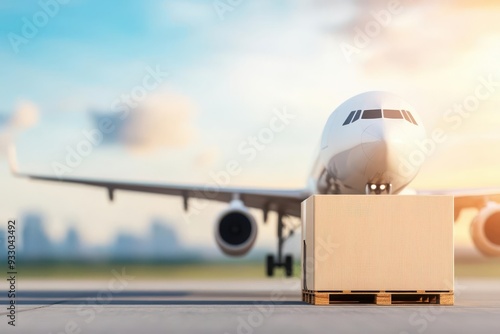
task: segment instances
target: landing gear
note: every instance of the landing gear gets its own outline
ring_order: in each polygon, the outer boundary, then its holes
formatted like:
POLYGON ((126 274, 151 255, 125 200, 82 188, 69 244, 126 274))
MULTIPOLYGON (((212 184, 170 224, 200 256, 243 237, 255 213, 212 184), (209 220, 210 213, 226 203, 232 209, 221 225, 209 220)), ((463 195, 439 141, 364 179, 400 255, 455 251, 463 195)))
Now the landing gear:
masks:
POLYGON ((268 277, 274 276, 274 269, 277 267, 284 267, 286 277, 291 277, 293 274, 293 255, 287 254, 283 260, 282 252, 284 241, 294 234, 291 228, 285 238, 283 235, 283 231, 285 227, 283 221, 283 214, 278 213, 277 235, 278 239, 278 243, 277 256, 271 255, 273 254, 268 254, 266 258, 266 273, 268 277))
POLYGON ((287 255, 285 258, 285 272, 287 277, 291 277, 293 274, 293 256, 291 255, 287 255))
POLYGON ((293 274, 293 256, 291 255, 287 255, 286 254, 284 263, 277 262, 276 263, 273 255, 269 254, 266 258, 266 273, 268 277, 270 277, 274 276, 274 268, 277 267, 284 267, 286 277, 291 277, 293 274))
POLYGON ((275 267, 274 261, 274 257, 272 254, 268 254, 266 258, 266 273, 268 277, 272 277, 274 274, 274 265, 275 267))

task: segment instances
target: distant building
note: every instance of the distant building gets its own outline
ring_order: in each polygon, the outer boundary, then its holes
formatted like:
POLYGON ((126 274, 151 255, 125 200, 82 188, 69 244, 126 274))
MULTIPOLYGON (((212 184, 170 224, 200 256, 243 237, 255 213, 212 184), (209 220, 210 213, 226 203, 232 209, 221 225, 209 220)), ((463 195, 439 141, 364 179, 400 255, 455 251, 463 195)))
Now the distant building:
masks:
POLYGON ((6 237, 6 231, 0 229, 0 259, 1 263, 6 263, 7 248, 6 237))
POLYGON ((144 257, 144 242, 136 236, 124 232, 120 232, 117 236, 114 244, 112 247, 112 252, 114 257, 121 258, 129 258, 133 259, 140 258, 144 257))
POLYGON ((73 258, 81 257, 82 253, 81 242, 79 234, 76 228, 73 226, 68 229, 65 238, 60 246, 60 250, 58 253, 58 257, 73 258))
POLYGON ((162 258, 168 257, 169 258, 176 257, 182 248, 180 244, 175 230, 160 219, 154 219, 151 226, 150 231, 150 251, 152 256, 162 258))
POLYGON ((22 256, 27 259, 45 259, 53 256, 53 247, 50 240, 47 235, 43 226, 42 217, 36 214, 26 214, 23 218, 19 220, 22 231, 22 256))

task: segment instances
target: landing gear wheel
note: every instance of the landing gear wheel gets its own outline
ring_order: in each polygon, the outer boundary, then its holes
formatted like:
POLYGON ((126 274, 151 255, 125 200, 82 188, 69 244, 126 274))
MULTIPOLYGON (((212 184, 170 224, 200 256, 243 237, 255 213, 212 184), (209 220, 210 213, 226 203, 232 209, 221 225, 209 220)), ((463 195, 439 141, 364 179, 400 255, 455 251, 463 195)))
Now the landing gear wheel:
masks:
POLYGON ((272 277, 274 274, 274 265, 275 267, 274 256, 270 254, 266 256, 266 273, 268 277, 272 277))
POLYGON ((286 277, 291 277, 293 274, 293 256, 289 254, 283 257, 283 244, 289 237, 293 235, 293 225, 291 229, 290 226, 285 226, 283 220, 284 216, 283 211, 277 209, 278 219, 277 230, 278 244, 276 257, 269 253, 266 258, 266 272, 268 277, 274 276, 274 271, 275 267, 280 267, 284 268, 284 272, 286 277), (289 231, 285 236, 284 231, 289 231))
POLYGON ((293 274, 293 256, 291 255, 287 255, 285 258, 285 269, 286 277, 291 277, 293 274))

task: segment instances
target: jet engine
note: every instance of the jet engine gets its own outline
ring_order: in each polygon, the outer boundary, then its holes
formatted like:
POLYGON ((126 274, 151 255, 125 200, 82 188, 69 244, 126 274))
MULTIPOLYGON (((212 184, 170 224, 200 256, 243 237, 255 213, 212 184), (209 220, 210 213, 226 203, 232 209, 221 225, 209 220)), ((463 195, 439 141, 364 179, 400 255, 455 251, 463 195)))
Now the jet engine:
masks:
POLYGON ((500 256, 500 205, 496 203, 492 203, 480 210, 478 214, 474 219, 471 225, 471 235, 475 245, 484 255, 493 256, 500 256))
POLYGON ((240 200, 233 200, 230 204, 229 208, 223 211, 217 218, 215 226, 215 238, 218 246, 225 254, 233 256, 241 256, 247 253, 252 247, 256 239, 257 233, 257 225, 255 220, 249 211, 240 200))

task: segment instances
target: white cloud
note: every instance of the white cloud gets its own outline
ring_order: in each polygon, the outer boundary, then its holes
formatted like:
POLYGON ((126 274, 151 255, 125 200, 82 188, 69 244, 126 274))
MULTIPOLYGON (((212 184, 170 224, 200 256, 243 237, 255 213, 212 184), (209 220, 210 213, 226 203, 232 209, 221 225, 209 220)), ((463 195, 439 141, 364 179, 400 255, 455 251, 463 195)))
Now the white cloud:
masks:
POLYGON ((177 93, 167 92, 159 92, 151 95, 136 108, 132 109, 127 117, 119 135, 125 145, 135 151, 146 151, 158 148, 170 147, 179 148, 185 147, 196 139, 197 134, 197 130, 193 122, 195 112, 195 108, 193 104, 187 97, 177 93))
POLYGON ((21 101, 17 105, 13 114, 9 122, 12 127, 18 129, 28 128, 34 126, 38 122, 39 116, 39 110, 37 106, 33 103, 29 101, 21 101))
POLYGON ((194 166, 203 170, 203 169, 212 168, 218 160, 220 157, 221 152, 220 151, 218 147, 214 146, 211 146, 204 149, 195 157, 194 162, 194 166))
POLYGON ((22 131, 34 126, 38 123, 39 117, 39 110, 37 106, 33 103, 29 101, 20 101, 16 106, 13 112, 6 122, 0 130, 0 154, 5 154, 7 149, 9 145, 13 144, 17 135, 22 131))

